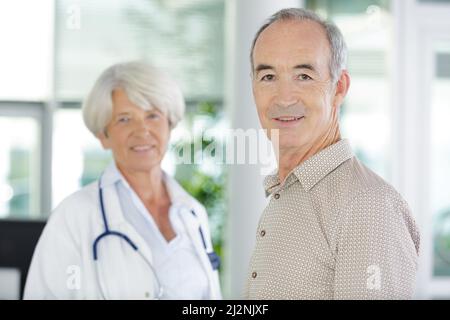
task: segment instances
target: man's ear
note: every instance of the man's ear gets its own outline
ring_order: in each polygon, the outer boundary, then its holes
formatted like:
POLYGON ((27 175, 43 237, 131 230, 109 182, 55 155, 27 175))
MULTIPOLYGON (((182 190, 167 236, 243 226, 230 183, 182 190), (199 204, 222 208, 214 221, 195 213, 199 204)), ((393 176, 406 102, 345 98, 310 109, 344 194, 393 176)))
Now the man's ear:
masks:
POLYGON ((97 133, 96 136, 100 141, 104 149, 110 149, 110 141, 107 135, 106 128, 104 130, 97 133))
POLYGON ((350 77, 347 71, 348 70, 343 70, 339 79, 336 85, 335 94, 333 100, 333 107, 339 107, 341 106, 350 86, 350 77))

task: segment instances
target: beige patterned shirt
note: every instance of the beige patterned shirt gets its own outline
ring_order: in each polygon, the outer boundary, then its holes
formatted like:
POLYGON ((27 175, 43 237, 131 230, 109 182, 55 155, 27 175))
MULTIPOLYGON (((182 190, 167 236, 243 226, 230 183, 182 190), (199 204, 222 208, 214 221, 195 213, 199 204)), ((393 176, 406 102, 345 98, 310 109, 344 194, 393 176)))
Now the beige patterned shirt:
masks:
POLYGON ((310 158, 293 170, 286 178, 284 184, 280 184, 277 174, 266 177, 264 184, 270 200, 261 217, 257 231, 255 247, 250 265, 244 296, 250 299, 407 299, 412 297, 414 292, 419 248, 419 232, 407 204, 391 186, 365 166, 354 156, 347 140, 341 140, 310 158))

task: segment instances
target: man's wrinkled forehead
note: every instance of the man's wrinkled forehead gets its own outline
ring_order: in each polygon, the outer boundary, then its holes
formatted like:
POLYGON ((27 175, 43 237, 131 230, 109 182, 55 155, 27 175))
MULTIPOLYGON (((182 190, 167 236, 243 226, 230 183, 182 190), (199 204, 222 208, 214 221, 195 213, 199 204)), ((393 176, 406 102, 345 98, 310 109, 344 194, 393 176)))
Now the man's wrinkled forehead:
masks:
POLYGON ((330 48, 327 36, 323 27, 316 22, 308 20, 301 21, 295 20, 290 20, 286 21, 279 21, 275 22, 266 28, 259 36, 255 44, 252 60, 254 73, 257 66, 262 64, 267 65, 289 64, 296 65, 303 63, 307 63, 328 64, 330 57, 330 48))

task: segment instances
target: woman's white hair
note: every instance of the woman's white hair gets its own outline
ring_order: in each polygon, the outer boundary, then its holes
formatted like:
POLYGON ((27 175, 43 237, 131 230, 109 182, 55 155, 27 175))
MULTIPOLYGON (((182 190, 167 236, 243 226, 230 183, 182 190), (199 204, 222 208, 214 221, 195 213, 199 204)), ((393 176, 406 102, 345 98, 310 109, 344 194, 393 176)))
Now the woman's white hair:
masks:
POLYGON ((130 101, 145 110, 156 108, 168 117, 170 128, 174 128, 184 115, 185 105, 184 99, 180 88, 176 82, 167 74, 161 70, 143 62, 134 61, 132 62, 122 63, 113 65, 106 69, 100 76, 84 102, 82 108, 84 121, 88 129, 95 135, 104 130, 111 118, 113 105, 112 102, 112 92, 116 89, 120 88, 125 91, 130 101))

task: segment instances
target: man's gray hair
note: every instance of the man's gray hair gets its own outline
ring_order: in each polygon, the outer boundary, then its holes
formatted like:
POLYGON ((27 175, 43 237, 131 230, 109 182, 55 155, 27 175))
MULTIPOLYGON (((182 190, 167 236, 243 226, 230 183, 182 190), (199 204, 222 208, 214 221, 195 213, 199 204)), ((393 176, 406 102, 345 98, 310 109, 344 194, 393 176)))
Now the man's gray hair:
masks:
POLYGON ((308 20, 316 22, 322 26, 326 32, 330 47, 331 54, 329 66, 330 72, 333 82, 337 82, 342 72, 346 67, 347 59, 347 48, 342 34, 339 29, 333 22, 323 19, 315 13, 306 9, 296 8, 287 8, 279 11, 272 15, 260 28, 257 32, 254 38, 251 49, 250 55, 252 70, 252 74, 254 69, 253 54, 255 45, 258 38, 265 29, 275 22, 280 21, 289 21, 293 20, 304 21, 308 20))

